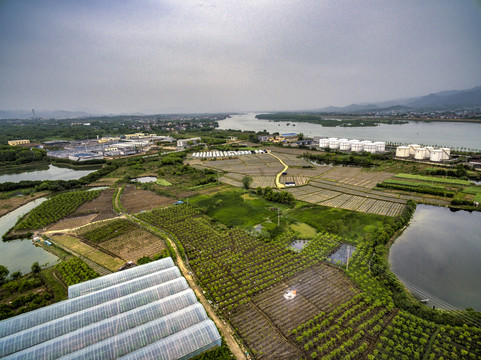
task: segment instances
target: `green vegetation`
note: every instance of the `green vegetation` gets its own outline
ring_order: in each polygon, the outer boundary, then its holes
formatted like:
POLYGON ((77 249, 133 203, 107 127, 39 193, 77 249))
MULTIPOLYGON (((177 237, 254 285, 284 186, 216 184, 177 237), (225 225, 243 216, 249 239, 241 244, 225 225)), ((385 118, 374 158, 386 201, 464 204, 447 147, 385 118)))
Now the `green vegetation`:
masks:
POLYGON ((266 200, 279 203, 291 204, 295 204, 295 200, 294 196, 290 193, 286 191, 275 191, 270 187, 260 188, 262 187, 257 187, 256 190, 256 194, 260 196, 263 196, 266 200))
POLYGON ((408 179, 423 181, 428 182, 436 182, 441 183, 467 186, 473 184, 469 181, 456 179, 442 178, 435 177, 429 176, 416 175, 410 174, 401 173, 396 175, 397 178, 408 179))
POLYGON ((307 224, 303 223, 294 223, 290 225, 290 229, 297 233, 301 236, 302 239, 306 239, 314 237, 317 233, 316 229, 307 224))
POLYGON ((229 311, 249 301, 251 295, 272 285, 283 277, 287 277, 309 266, 307 258, 294 254, 285 247, 274 243, 266 243, 238 229, 226 230, 214 229, 208 220, 200 214, 198 210, 188 205, 177 206, 141 214, 139 218, 175 236, 184 246, 190 265, 195 272, 203 288, 207 291, 206 295, 222 309, 229 311))
POLYGON ((375 166, 381 165, 383 161, 389 159, 389 155, 385 154, 374 154, 368 153, 350 154, 335 152, 326 152, 318 154, 306 153, 303 157, 308 160, 321 164, 346 165, 352 165, 369 168, 375 166))
POLYGON ((453 197, 455 193, 452 191, 445 190, 443 187, 429 185, 429 184, 414 183, 410 183, 406 182, 403 184, 397 184, 395 180, 387 180, 382 183, 378 183, 376 186, 380 188, 388 188, 392 189, 426 194, 433 195, 448 197, 453 197))
POLYGON ((80 205, 97 197, 98 197, 101 191, 97 190, 98 191, 75 191, 62 194, 55 196, 39 205, 39 206, 35 208, 23 219, 15 226, 15 230, 38 229, 55 222, 73 213, 80 205))
POLYGON ((327 232, 341 236, 345 241, 357 243, 363 240, 366 233, 370 233, 380 225, 385 218, 385 216, 356 212, 340 209, 326 207, 315 205, 301 205, 290 212, 288 216, 293 219, 299 222, 308 224, 314 228, 319 232, 327 232))
POLYGON ((203 209, 209 217, 229 227, 238 226, 249 229, 258 224, 266 221, 273 221, 277 222, 278 213, 277 208, 269 209, 275 206, 283 210, 288 209, 288 206, 273 203, 258 197, 248 196, 250 198, 242 197, 243 192, 239 190, 220 192, 212 196, 201 195, 190 198, 189 203, 203 209))
POLYGON ((63 262, 55 266, 61 275, 65 284, 69 286, 88 280, 98 277, 99 275, 93 270, 84 262, 78 258, 72 258, 68 260, 63 262))
POLYGON ((161 251, 161 253, 153 255, 152 257, 146 256, 144 256, 138 259, 137 261, 137 265, 140 265, 152 262, 160 259, 165 258, 170 256, 169 251, 168 249, 165 249, 161 251))
POLYGON ((156 184, 160 185, 161 186, 171 186, 172 184, 172 183, 164 179, 160 179, 160 178, 156 180, 156 184))
MULTIPOLYGON (((42 307, 60 299, 55 298, 49 286, 49 282, 43 280, 43 276, 40 276, 39 273, 31 273, 23 276, 17 271, 11 280, 6 282, 0 286, 0 320, 42 307)), ((8 269, 1 265, 2 270, 5 269, 8 275, 8 269)))
POLYGON ((465 193, 470 194, 474 194, 475 196, 473 200, 479 203, 481 203, 481 186, 472 186, 467 188, 466 188, 462 191, 465 193))
POLYGON ((47 162, 47 154, 45 150, 41 149, 25 147, 4 145, 0 145, 0 166, 13 166, 23 164, 32 163, 47 162))
POLYGON ((376 126, 381 123, 386 124, 404 124, 409 122, 401 120, 385 119, 345 119, 336 120, 328 119, 323 119, 320 115, 309 113, 305 114, 291 113, 275 113, 273 114, 262 114, 256 115, 256 118, 262 120, 268 120, 288 122, 304 122, 308 123, 319 124, 325 127, 357 127, 376 126))
POLYGON ((120 219, 116 220, 110 221, 103 225, 94 229, 81 234, 81 235, 91 242, 96 243, 100 243, 121 235, 125 234, 131 231, 136 228, 131 222, 125 219, 120 219))

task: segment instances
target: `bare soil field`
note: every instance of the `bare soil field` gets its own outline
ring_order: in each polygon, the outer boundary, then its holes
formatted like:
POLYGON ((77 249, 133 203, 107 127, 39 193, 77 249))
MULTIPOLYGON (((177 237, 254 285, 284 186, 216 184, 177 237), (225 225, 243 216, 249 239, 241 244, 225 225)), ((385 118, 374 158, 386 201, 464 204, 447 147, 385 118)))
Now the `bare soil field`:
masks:
POLYGON ((112 218, 118 216, 113 210, 112 200, 115 189, 106 189, 95 199, 89 202, 82 204, 70 217, 77 217, 81 215, 96 213, 98 215, 91 221, 97 221, 112 218))
POLYGON ((52 225, 47 229, 48 231, 68 229, 76 228, 82 226, 86 225, 92 222, 98 215, 97 213, 93 213, 95 214, 91 214, 65 218, 52 225))
POLYGON ((139 212, 143 210, 150 210, 157 207, 160 207, 172 204, 174 201, 172 198, 161 196, 149 191, 135 188, 135 185, 127 185, 124 190, 120 199, 121 203, 129 213, 135 213, 139 212))
POLYGON ((349 184, 362 187, 368 188, 370 189, 376 186, 376 184, 394 176, 394 174, 385 172, 378 172, 366 171, 361 168, 353 167, 335 167, 330 171, 325 173, 321 178, 339 182, 345 184, 349 184))
POLYGON ((322 311, 328 314, 339 305, 360 292, 338 269, 322 264, 308 268, 286 281, 277 284, 268 290, 254 297, 252 301, 240 307, 231 317, 231 321, 257 359, 297 359, 302 357, 302 350, 290 337, 290 332, 301 324, 314 317, 322 311), (298 290, 295 298, 291 300, 286 300, 283 295, 288 290, 298 290))
POLYGON ((136 262, 140 258, 146 255, 150 257, 161 252, 165 247, 164 242, 154 235, 141 229, 136 229, 126 234, 121 235, 101 243, 99 246, 115 254, 126 261, 132 261, 136 262))

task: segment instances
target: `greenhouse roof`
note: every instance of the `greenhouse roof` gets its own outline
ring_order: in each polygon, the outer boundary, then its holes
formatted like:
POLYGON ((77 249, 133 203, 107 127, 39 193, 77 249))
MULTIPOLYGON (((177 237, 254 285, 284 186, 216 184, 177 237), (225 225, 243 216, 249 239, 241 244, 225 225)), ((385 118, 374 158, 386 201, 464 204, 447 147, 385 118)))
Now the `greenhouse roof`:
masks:
POLYGON ((0 321, 0 357, 15 359, 55 359, 61 357, 72 359, 99 358, 103 359, 130 358, 188 359, 214 346, 219 346, 221 341, 217 329, 171 259, 167 258, 75 285, 74 289, 69 288, 69 299, 49 306, 8 319, 0 321))

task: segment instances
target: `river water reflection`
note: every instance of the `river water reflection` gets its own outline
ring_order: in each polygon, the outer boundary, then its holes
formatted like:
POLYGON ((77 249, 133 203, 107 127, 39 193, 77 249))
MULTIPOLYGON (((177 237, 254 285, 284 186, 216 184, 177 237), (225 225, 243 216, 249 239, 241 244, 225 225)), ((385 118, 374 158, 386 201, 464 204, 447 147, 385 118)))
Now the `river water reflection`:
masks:
POLYGON ((436 146, 472 148, 481 150, 481 124, 477 123, 433 122, 428 123, 422 122, 411 122, 401 125, 393 125, 383 124, 373 127, 326 127, 316 124, 293 122, 288 126, 286 122, 274 122, 266 120, 259 120, 255 118, 255 112, 250 114, 234 115, 224 120, 218 121, 220 129, 230 129, 256 131, 266 130, 271 133, 275 132, 284 133, 294 132, 303 134, 309 137, 315 136, 364 139, 376 141, 385 141, 395 143, 413 143, 436 146))
POLYGON ((66 168, 58 167, 53 165, 49 165, 47 169, 43 170, 33 169, 25 171, 18 173, 9 173, 0 175, 0 183, 9 182, 18 182, 24 180, 69 180, 78 179, 82 177, 87 175, 96 169, 88 169, 78 170, 70 168, 66 168))
POLYGON ((395 274, 440 299, 460 309, 471 307, 481 312, 481 212, 458 211, 454 212, 447 208, 423 205, 418 205, 410 225, 396 241, 391 248, 389 259, 391 269, 395 274))
MULTIPOLYGON (((16 271, 20 271, 24 274, 31 271, 31 266, 34 262, 38 262, 41 266, 47 263, 54 265, 58 261, 57 257, 39 247, 34 246, 30 239, 23 240, 14 240, 6 242, 0 241, 0 264, 6 266, 11 274, 16 271)), ((40 198, 29 203, 7 214, 0 218, 0 237, 5 233, 13 226, 14 226, 18 218, 31 210, 42 202, 46 200, 46 198, 40 198)))

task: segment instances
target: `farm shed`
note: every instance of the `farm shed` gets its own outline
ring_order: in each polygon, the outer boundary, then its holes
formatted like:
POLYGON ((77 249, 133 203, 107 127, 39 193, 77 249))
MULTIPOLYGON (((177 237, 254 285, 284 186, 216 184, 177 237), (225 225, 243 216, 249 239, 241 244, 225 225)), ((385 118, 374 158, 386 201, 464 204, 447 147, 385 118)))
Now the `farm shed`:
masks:
POLYGON ((0 322, 0 357, 20 359, 32 358, 55 359, 61 357, 71 359, 100 358, 104 359, 125 358, 131 359, 157 357, 164 359, 190 358, 221 343, 221 338, 214 324, 208 317, 204 309, 171 259, 168 258, 85 282, 74 286, 67 300, 14 317, 0 322))

